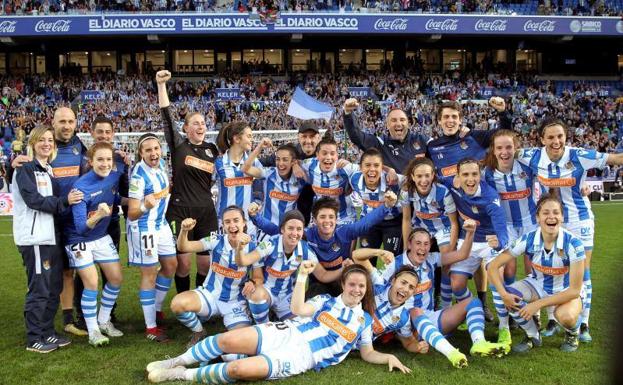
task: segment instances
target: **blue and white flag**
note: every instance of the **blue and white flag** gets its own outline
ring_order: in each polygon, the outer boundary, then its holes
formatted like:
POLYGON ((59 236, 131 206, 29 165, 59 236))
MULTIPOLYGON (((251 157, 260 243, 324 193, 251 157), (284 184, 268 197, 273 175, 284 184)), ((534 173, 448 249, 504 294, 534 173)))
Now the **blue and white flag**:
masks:
POLYGON ((304 120, 315 119, 324 119, 328 121, 332 118, 334 108, 328 105, 322 103, 307 94, 301 89, 297 87, 288 107, 287 114, 294 117, 304 120))

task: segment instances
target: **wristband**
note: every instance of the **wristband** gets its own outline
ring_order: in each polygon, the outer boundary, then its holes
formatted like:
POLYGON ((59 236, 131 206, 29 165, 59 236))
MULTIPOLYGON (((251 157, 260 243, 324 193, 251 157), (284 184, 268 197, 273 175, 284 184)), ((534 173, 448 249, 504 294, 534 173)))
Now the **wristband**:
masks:
POLYGON ((140 208, 139 208, 142 213, 144 213, 148 211, 148 210, 144 204, 145 203, 141 203, 140 208))
POLYGON ((306 283, 307 281, 308 276, 306 275, 298 274, 297 277, 296 281, 298 284, 298 282, 302 283, 306 283))

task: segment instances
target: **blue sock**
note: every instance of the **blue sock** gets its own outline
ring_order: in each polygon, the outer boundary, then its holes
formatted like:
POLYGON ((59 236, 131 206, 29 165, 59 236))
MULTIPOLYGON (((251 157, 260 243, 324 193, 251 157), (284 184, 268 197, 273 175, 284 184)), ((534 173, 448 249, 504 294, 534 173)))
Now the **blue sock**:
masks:
POLYGON ((139 290, 139 298, 145 318, 146 328, 152 328, 156 327, 156 312, 155 305, 156 289, 149 289, 147 290, 139 290))
POLYGON ((484 340, 484 329, 485 325, 484 312, 482 306, 482 302, 477 298, 473 298, 467 306, 466 311, 467 309, 466 321, 472 342, 475 343, 481 340, 484 340))
POLYGON ((467 287, 463 288, 458 291, 454 291, 453 293, 455 297, 459 302, 466 299, 470 298, 472 296, 470 291, 469 291, 467 287))
POLYGON ((156 311, 162 311, 162 305, 170 287, 172 283, 172 278, 168 278, 158 274, 156 278, 156 282, 155 287, 156 291, 155 302, 155 307, 156 311))
POLYGON ((490 285, 490 287, 492 294, 494 306, 498 316, 499 322, 499 329, 504 329, 509 328, 509 314, 500 295, 496 289, 494 285, 490 285))
POLYGON ((84 288, 81 298, 81 306, 89 334, 96 330, 99 330, 99 327, 97 323, 97 302, 98 290, 91 290, 84 288))
POLYGON ((248 302, 250 311, 251 311, 253 317, 257 324, 265 323, 269 321, 269 316, 268 318, 270 308, 268 302, 264 300, 258 302, 249 300, 248 302))
POLYGON ((101 303, 98 316, 98 322, 103 324, 109 321, 111 312, 120 292, 120 287, 114 286, 109 282, 105 284, 102 292, 101 303))
POLYGON ((452 293, 451 282, 450 277, 442 272, 441 276, 440 289, 440 305, 439 303, 441 309, 451 306, 452 302, 452 293))
POLYGON ((230 378, 227 373, 227 369, 228 363, 219 363, 215 364, 204 366, 197 369, 194 375, 194 380, 199 383, 210 384, 226 384, 233 383, 234 379, 230 378))
POLYGON ((435 349, 446 356, 447 356, 455 349, 440 332, 436 326, 424 315, 421 315, 412 320, 412 325, 417 331, 421 339, 427 342, 435 349))
POLYGON ((208 362, 222 355, 223 352, 218 345, 217 340, 220 334, 212 336, 208 336, 193 346, 180 356, 180 358, 185 365, 189 365, 195 363, 208 362))
POLYGON ((186 312, 175 315, 182 324, 190 329, 194 332, 201 332, 203 329, 203 327, 197 316, 195 312, 186 312))
POLYGON ((589 321, 591 307, 592 295, 592 284, 590 271, 589 267, 584 270, 583 283, 585 291, 585 297, 583 301, 583 309, 581 315, 581 322, 588 325, 589 321))

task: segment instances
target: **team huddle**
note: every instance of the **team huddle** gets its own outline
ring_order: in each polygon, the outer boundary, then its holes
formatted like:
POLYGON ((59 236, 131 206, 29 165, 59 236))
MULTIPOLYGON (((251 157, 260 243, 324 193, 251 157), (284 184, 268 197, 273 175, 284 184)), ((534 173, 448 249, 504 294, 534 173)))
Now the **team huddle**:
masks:
POLYGON ((544 119, 539 128, 542 148, 521 148, 502 98, 493 97, 489 103, 499 114, 499 130, 471 131, 461 125, 461 105, 447 101, 438 108, 437 122, 444 133, 436 140, 410 131, 407 115, 397 108, 386 115, 387 134, 377 136, 361 131, 356 118, 357 101, 349 98, 344 104, 344 127, 350 141, 363 151, 358 165, 338 158, 338 146, 329 130, 321 137, 318 127, 306 121, 299 129, 299 143, 274 146, 266 137, 253 149, 253 133, 246 122, 233 122, 221 128, 215 143, 207 143, 205 118, 199 111, 184 115, 183 134, 177 131, 166 88, 171 73, 159 70, 156 77, 164 134, 171 160, 170 171, 158 136, 149 132, 138 138, 135 161, 113 147, 114 123, 101 115, 90 126, 95 142, 88 150, 75 135, 76 117, 72 110, 62 107, 56 110, 52 127, 37 127, 29 134, 28 155, 13 159, 14 237, 25 264, 28 280, 25 314, 29 351, 47 353, 72 342, 54 331, 54 317, 60 302, 67 332, 87 336, 92 346, 101 346, 124 334, 114 324, 114 309, 122 284, 119 205, 125 217, 129 265, 140 268, 139 300, 144 314, 146 339, 158 342, 169 341, 163 326, 165 297, 174 282, 177 290, 169 309, 191 333, 186 352, 173 358, 147 364, 149 381, 185 380, 213 384, 287 377, 341 363, 352 349, 359 350, 364 361, 410 372, 394 355, 374 351, 374 340, 396 338, 408 352, 427 353, 431 347, 447 357, 453 367, 467 367, 467 358, 445 336, 465 328, 472 339, 471 356, 501 357, 513 351, 522 354, 542 344, 542 338, 564 331, 563 352, 576 351, 580 342, 590 342, 589 321, 592 292, 590 269, 595 220, 583 188, 588 169, 623 164, 623 154, 609 154, 566 146, 566 124, 556 119, 544 119), (485 322, 494 318, 485 298, 490 289, 499 324, 498 341, 485 340, 485 322), (208 337, 202 322, 221 316, 226 332, 208 337), (510 329, 515 323, 525 331, 525 340, 513 344, 510 329), (197 263, 196 288, 191 289, 190 271, 193 252, 197 263), (523 257, 526 278, 515 280, 518 257, 523 257), (547 310, 547 325, 540 331, 540 309, 547 310), (468 288, 468 279, 474 278, 477 297, 468 288), (100 294, 97 265, 105 281, 100 294))

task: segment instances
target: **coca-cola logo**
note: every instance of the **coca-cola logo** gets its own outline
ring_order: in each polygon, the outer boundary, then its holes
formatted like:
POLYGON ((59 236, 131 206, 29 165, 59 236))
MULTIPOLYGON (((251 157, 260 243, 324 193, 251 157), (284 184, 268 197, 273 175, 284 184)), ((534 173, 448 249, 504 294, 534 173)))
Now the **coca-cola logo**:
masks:
POLYGON ((478 19, 475 25, 475 31, 505 32, 506 31, 507 25, 507 20, 497 19, 492 20, 488 20, 478 19))
POLYGON ((62 20, 57 20, 53 22, 47 22, 43 20, 38 21, 35 26, 35 32, 57 33, 58 32, 69 32, 70 28, 71 20, 66 20, 60 19, 62 20))
POLYGON ((458 19, 446 19, 442 20, 428 19, 425 25, 425 29, 428 31, 456 31, 458 28, 458 19))
POLYGON ((17 22, 15 21, 3 21, 1 22, 0 23, 0 33, 14 33, 15 31, 17 22))
POLYGON ((401 18, 397 18, 389 20, 385 20, 381 18, 375 21, 374 26, 374 30, 380 30, 403 31, 407 31, 408 21, 409 20, 401 18))
POLYGON ((535 21, 529 20, 525 22, 523 27, 524 31, 529 32, 554 32, 555 28, 556 21, 551 20, 535 21))

